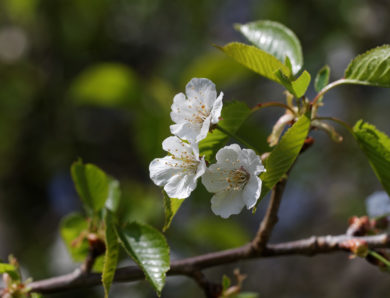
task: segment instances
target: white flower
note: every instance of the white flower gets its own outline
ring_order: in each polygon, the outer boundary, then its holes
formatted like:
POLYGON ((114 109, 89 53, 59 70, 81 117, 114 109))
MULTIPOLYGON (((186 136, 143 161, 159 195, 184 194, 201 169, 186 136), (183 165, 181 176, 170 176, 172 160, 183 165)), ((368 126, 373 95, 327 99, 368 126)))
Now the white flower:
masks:
POLYGON ((202 182, 208 191, 215 194, 211 200, 211 207, 213 212, 221 217, 226 218, 233 214, 239 214, 245 205, 249 209, 255 206, 260 195, 262 183, 258 176, 260 173, 265 171, 264 167, 260 159, 252 149, 242 149, 236 144, 225 147, 219 150, 216 155, 217 163, 210 166, 202 178, 202 182))
POLYGON ((186 94, 180 93, 175 96, 173 102, 170 115, 172 119, 176 124, 170 126, 171 133, 192 143, 197 143, 206 137, 208 133, 211 124, 216 124, 219 120, 221 114, 223 93, 221 92, 217 99, 216 85, 209 80, 204 78, 194 78, 186 85, 186 94))
POLYGON ((370 195, 366 200, 366 207, 369 217, 381 217, 390 214, 390 198, 388 194, 386 192, 382 191, 377 191, 370 195))
POLYGON ((174 135, 164 140, 162 145, 164 150, 170 154, 163 158, 156 158, 149 165, 150 177, 155 184, 159 186, 164 186, 164 189, 170 198, 174 198, 183 199, 189 197, 191 193, 196 187, 198 178, 205 173, 206 167, 204 159, 199 158, 199 150, 197 145, 189 144, 184 142, 174 135))

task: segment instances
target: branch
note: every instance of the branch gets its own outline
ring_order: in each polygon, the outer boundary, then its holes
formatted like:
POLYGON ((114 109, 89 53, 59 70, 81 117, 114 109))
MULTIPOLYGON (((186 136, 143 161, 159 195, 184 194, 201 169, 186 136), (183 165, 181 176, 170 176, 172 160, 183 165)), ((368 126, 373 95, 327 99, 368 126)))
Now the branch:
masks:
MULTIPOLYGON (((287 181, 287 178, 293 167, 295 163, 295 161, 286 174, 288 176, 281 180, 276 184, 272 190, 271 198, 268 207, 266 214, 264 218, 261 223, 257 233, 251 243, 251 253, 259 252, 265 248, 270 237, 274 227, 278 221, 278 216, 277 216, 279 208, 287 181)), ((314 139, 310 137, 307 137, 301 149, 300 154, 304 152, 313 145, 314 139)))
POLYGON ((252 241, 251 246, 252 244, 252 250, 256 251, 260 251, 264 249, 271 235, 273 228, 276 224, 278 220, 278 216, 277 215, 281 201, 282 197, 287 181, 287 179, 283 179, 277 183, 274 188, 272 192, 270 202, 265 216, 263 220, 260 225, 259 229, 255 237, 252 241))
MULTIPOLYGON (((273 244, 266 245, 263 250, 256 253, 251 253, 251 243, 241 247, 202 255, 181 260, 176 260, 172 262, 168 275, 185 275, 193 277, 194 272, 213 267, 248 259, 294 255, 314 256, 315 255, 336 252, 340 251, 349 252, 345 247, 345 242, 354 239, 360 241, 364 241, 369 249, 384 248, 390 248, 390 234, 381 234, 373 236, 356 237, 345 235, 312 237, 296 241, 273 244)), ((52 293, 59 292, 71 289, 101 285, 101 274, 94 273, 84 274, 80 269, 76 269, 73 273, 30 283, 29 285, 31 292, 48 293, 52 293)), ((143 272, 136 266, 129 266, 117 269, 114 280, 116 282, 127 282, 145 279, 143 272)))

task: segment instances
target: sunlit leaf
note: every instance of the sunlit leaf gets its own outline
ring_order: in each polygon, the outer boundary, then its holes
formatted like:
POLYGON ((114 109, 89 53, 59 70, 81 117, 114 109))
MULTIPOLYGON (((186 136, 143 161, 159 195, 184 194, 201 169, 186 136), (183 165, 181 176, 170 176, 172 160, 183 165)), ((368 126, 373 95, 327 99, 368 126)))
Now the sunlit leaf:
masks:
POLYGON ((370 50, 365 53, 358 56, 351 61, 345 72, 346 83, 380 86, 383 87, 390 87, 390 45, 384 45, 370 50))
POLYGON ((130 256, 140 267, 144 272, 146 277, 151 283, 159 296, 165 283, 166 273, 170 269, 169 252, 169 248, 164 236, 159 231, 148 225, 136 223, 126 224, 126 227, 117 227, 117 232, 121 242, 126 251, 130 256))
POLYGON ((163 191, 164 203, 165 222, 164 225, 163 230, 164 232, 169 228, 173 218, 183 202, 184 202, 184 199, 171 198, 167 195, 165 191, 163 191))
MULTIPOLYGON (((222 128, 231 133, 236 133, 239 128, 244 121, 251 115, 251 111, 246 104, 242 102, 234 101, 235 102, 226 103, 223 107, 221 115, 222 120, 217 124, 222 128)), ((217 129, 215 129, 208 133, 208 136, 199 143, 199 147, 200 155, 204 155, 206 160, 210 162, 213 160, 217 151, 226 144, 229 139, 229 136, 217 129)))
POLYGON ((96 166, 92 164, 83 164, 81 160, 73 163, 71 169, 72 178, 76 188, 77 192, 82 200, 83 204, 87 211, 91 212, 95 212, 101 210, 105 204, 108 197, 109 191, 109 179, 105 173, 101 169, 96 166))
POLYGON ((232 42, 222 47, 217 47, 229 56, 248 68, 263 76, 276 82, 280 83, 279 78, 274 74, 280 69, 287 77, 291 77, 291 72, 289 68, 273 56, 265 51, 258 48, 257 47, 236 42, 232 42))
POLYGON ((259 202, 272 188, 287 172, 290 168, 298 156, 306 138, 310 128, 310 118, 306 115, 302 115, 292 127, 288 129, 279 142, 275 147, 266 161, 265 165, 266 171, 260 177, 263 183, 259 202))
POLYGON ((276 75, 279 79, 281 84, 286 87, 287 90, 297 98, 298 98, 302 97, 305 93, 306 92, 311 80, 311 77, 309 73, 305 70, 297 79, 293 80, 291 80, 287 77, 280 71, 280 70, 276 72, 276 75))
POLYGON ((361 120, 359 120, 355 125, 353 129, 353 133, 359 145, 367 157, 371 166, 379 180, 382 184, 387 193, 390 194, 390 138, 384 133, 375 128, 376 127, 361 120))
POLYGON ((181 78, 181 85, 184 85, 194 77, 198 77, 207 78, 214 82, 220 88, 237 82, 247 77, 252 73, 247 69, 225 55, 219 52, 214 51, 199 57, 188 65, 181 78))
POLYGON ((10 278, 15 281, 20 279, 20 277, 17 269, 14 265, 6 263, 0 263, 0 274, 5 273, 9 274, 10 278))
POLYGON ((319 92, 329 83, 330 69, 328 65, 326 65, 320 69, 317 74, 315 78, 314 85, 316 91, 319 92))
POLYGON ((104 288, 105 293, 105 297, 108 298, 109 291, 114 278, 115 272, 117 266, 119 251, 119 246, 118 239, 115 228, 114 219, 114 215, 107 209, 104 221, 105 223, 105 240, 106 248, 104 260, 104 264, 102 272, 102 281, 104 288))
POLYGON ((239 24, 235 26, 245 37, 257 47, 276 57, 280 62, 284 63, 287 56, 289 59, 289 63, 291 64, 293 73, 297 74, 303 66, 303 57, 300 43, 293 31, 281 24, 273 21, 265 20, 253 22, 243 24, 239 24))

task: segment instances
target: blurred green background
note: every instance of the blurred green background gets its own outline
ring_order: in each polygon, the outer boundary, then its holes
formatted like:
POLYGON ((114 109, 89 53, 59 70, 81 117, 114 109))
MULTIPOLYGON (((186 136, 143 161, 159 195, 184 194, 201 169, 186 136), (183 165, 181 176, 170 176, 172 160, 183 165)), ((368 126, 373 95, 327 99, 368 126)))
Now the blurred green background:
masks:
MULTIPOLYGON (((70 164, 80 156, 84 161, 94 163, 121 181, 124 203, 122 216, 147 222, 161 229, 163 222, 162 198, 159 189, 148 178, 148 166, 151 160, 164 155, 161 145, 162 140, 169 135, 169 112, 173 97, 177 92, 183 92, 186 84, 192 77, 207 77, 216 83, 218 90, 225 92, 224 101, 243 100, 250 106, 272 100, 284 101, 282 88, 241 67, 212 46, 243 39, 231 25, 262 19, 279 21, 292 29, 301 40, 305 59, 305 67, 313 76, 325 64, 331 65, 331 80, 339 79, 352 57, 370 48, 389 42, 390 2, 386 0, 320 0, 316 1, 258 0, 225 1, 187 0, 1 0, 0 6, 0 256, 4 261, 11 252, 19 259, 26 277, 38 279, 69 272, 76 266, 71 262, 58 234, 58 225, 64 215, 81 209, 69 173, 70 164)), ((316 235, 345 233, 348 216, 365 214, 365 197, 381 188, 367 162, 348 132, 338 127, 344 138, 343 144, 333 144, 323 132, 311 133, 317 142, 300 160, 292 173, 280 212, 280 221, 274 232, 272 241, 283 241, 316 235)), ((223 272, 232 277, 234 268, 238 267, 249 276, 244 284, 245 290, 257 292, 264 297, 386 297, 390 289, 388 276, 361 259, 349 260, 345 253, 310 258, 290 257, 244 262, 206 271, 211 280, 221 281, 223 272)), ((247 211, 223 221, 210 211, 210 195, 200 186, 197 190, 182 206, 167 234, 173 259, 241 245, 252 237, 264 212, 265 200, 256 214, 247 211)), ((352 124, 362 117, 389 134, 390 90, 370 87, 346 86, 328 93, 320 115, 338 117, 352 124)), ((265 140, 282 111, 271 108, 257 114, 246 122, 239 133, 264 151, 269 150, 265 140)), ((169 278, 162 297, 201 297, 202 293, 193 281, 184 277, 169 278)), ((151 287, 144 282, 114 285, 111 297, 155 297, 151 287)), ((103 289, 96 287, 46 297, 102 297, 103 289)), ((310 87, 308 96, 313 97, 315 91, 310 87)), ((125 259, 120 265, 130 264, 125 259)))

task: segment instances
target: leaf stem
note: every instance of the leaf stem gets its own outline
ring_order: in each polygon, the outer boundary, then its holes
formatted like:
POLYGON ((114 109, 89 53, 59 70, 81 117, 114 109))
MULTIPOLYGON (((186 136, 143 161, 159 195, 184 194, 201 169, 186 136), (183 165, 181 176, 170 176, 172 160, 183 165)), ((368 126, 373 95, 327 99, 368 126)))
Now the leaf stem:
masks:
POLYGON ((333 82, 324 87, 316 96, 313 100, 312 103, 312 105, 315 105, 320 98, 326 93, 330 90, 339 85, 345 84, 350 82, 349 81, 345 79, 340 79, 338 80, 333 82))
POLYGON ((228 131, 223 128, 217 124, 216 123, 216 128, 225 134, 236 140, 243 145, 244 145, 248 148, 250 148, 254 150, 257 154, 260 154, 258 150, 252 145, 235 134, 228 131))
POLYGON ((273 107, 271 106, 277 107, 281 107, 285 109, 290 110, 293 114, 297 113, 291 107, 285 104, 278 102, 268 102, 264 103, 261 103, 252 108, 251 111, 254 112, 262 108, 269 107, 273 107))
POLYGON ((369 254, 374 257, 380 261, 388 267, 390 268, 390 261, 386 259, 382 256, 373 250, 369 250, 369 254))
POLYGON ((316 117, 311 120, 328 120, 333 121, 347 129, 350 133, 353 133, 353 128, 346 122, 342 120, 332 117, 316 117))

